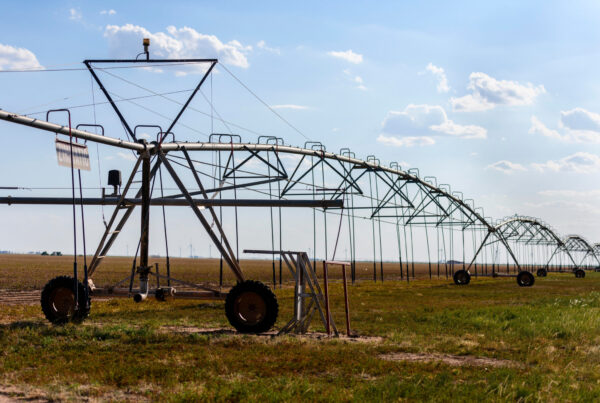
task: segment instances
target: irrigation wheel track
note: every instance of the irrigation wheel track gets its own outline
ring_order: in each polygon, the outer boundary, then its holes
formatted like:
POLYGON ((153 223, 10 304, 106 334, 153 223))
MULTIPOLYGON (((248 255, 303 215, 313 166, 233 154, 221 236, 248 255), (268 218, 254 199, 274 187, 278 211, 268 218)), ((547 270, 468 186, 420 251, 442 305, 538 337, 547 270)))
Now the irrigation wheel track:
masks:
POLYGON ((40 303, 41 292, 40 290, 24 291, 20 291, 0 290, 0 304, 7 305, 34 305, 40 303))

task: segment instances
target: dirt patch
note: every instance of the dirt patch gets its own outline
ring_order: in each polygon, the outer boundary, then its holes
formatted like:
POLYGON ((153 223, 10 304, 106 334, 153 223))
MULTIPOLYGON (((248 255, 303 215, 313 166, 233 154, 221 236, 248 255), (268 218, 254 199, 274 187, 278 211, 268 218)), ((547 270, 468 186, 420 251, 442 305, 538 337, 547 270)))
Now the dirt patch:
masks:
POLYGON ((330 336, 325 333, 317 332, 312 332, 302 335, 289 335, 295 337, 311 339, 322 340, 340 340, 345 342, 354 343, 359 343, 378 344, 383 342, 385 338, 374 336, 364 336, 358 335, 348 336, 344 334, 340 333, 338 337, 330 336))
MULTIPOLYGON (((382 343, 383 337, 355 336, 350 337, 340 334, 339 337, 330 336, 325 333, 317 332, 309 332, 309 333, 297 335, 295 334, 286 334, 281 337, 291 337, 301 339, 326 340, 341 340, 349 342, 372 343, 382 343)), ((160 331, 167 333, 193 334, 212 335, 241 335, 231 328, 205 328, 190 326, 161 326, 160 331)), ((278 331, 272 329, 271 331, 259 334, 253 336, 261 338, 267 337, 272 338, 278 335, 278 331)))
POLYGON ((51 391, 45 391, 34 386, 24 385, 17 386, 13 385, 4 385, 0 384, 0 403, 8 403, 31 402, 35 403, 63 401, 84 401, 88 402, 105 401, 140 402, 150 401, 146 395, 148 389, 135 391, 127 390, 111 390, 105 393, 89 395, 91 387, 87 385, 81 385, 75 390, 63 385, 52 385, 51 391))
POLYGON ((393 361, 418 362, 440 362, 450 366, 465 366, 488 367, 498 368, 505 367, 523 367, 521 363, 509 360, 503 360, 484 357, 466 356, 462 356, 434 353, 392 353, 388 354, 382 355, 379 357, 384 360, 393 361))
MULTIPOLYGON (((191 334, 214 335, 232 335, 237 334, 235 330, 231 328, 222 328, 210 327, 204 328, 192 326, 161 326, 159 331, 166 333, 191 334)), ((275 334, 274 332, 262 333, 263 336, 271 336, 275 334)))
POLYGON ((9 403, 20 402, 24 401, 37 403, 40 402, 46 402, 51 401, 43 397, 43 393, 39 391, 32 389, 28 390, 20 389, 14 386, 10 386, 0 385, 0 403, 9 403))

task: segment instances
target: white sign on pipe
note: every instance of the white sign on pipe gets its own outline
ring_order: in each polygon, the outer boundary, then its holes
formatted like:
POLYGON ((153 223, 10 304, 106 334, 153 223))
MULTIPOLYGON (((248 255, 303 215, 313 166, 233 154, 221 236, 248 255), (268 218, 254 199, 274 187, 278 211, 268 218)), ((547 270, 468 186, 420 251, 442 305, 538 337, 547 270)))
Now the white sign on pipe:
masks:
POLYGON ((90 160, 87 145, 79 144, 74 142, 72 143, 56 138, 56 150, 58 163, 59 165, 71 168, 71 149, 73 156, 72 154, 73 167, 77 169, 90 171, 90 160))

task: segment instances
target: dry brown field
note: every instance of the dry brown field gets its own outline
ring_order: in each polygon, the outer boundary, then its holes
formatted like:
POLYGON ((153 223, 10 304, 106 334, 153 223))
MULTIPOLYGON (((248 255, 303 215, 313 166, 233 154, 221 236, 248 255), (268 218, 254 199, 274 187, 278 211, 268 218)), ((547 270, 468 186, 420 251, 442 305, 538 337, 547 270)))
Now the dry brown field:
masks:
MULTIPOLYGON (((49 256, 18 254, 0 255, 0 289, 19 290, 34 290, 43 288, 46 282, 59 275, 73 275, 73 256, 49 256)), ((175 278, 200 284, 218 285, 219 281, 220 263, 219 259, 201 258, 197 259, 183 258, 170 258, 171 275, 175 278)), ((96 286, 104 286, 113 284, 130 275, 133 262, 132 257, 106 257, 92 278, 96 286)), ((272 284, 273 280, 273 260, 241 260, 240 264, 246 277, 272 284)), ((407 264, 411 279, 413 276, 413 263, 403 263, 403 273, 401 277, 399 262, 383 262, 383 270, 384 280, 406 280, 407 264)), ((373 280, 373 262, 356 262, 356 280, 373 280)), ((431 263, 432 278, 438 278, 443 279, 447 276, 451 282, 451 266, 442 264, 431 263)), ((419 278, 429 278, 429 263, 414 263, 414 277, 419 278)), ((224 262, 223 265, 223 286, 231 285, 235 282, 235 278, 224 262)), ((289 284, 293 279, 284 262, 281 264, 282 284, 289 284)), ((166 273, 166 258, 150 258, 151 265, 158 264, 161 275, 166 273)), ((341 270, 333 266, 330 270, 330 279, 341 279, 341 270)), ((276 281, 279 284, 279 259, 274 261, 276 281)), ((381 267, 378 261, 375 265, 378 282, 381 278, 381 267)), ((78 261, 79 273, 83 274, 83 257, 79 256, 78 261)), ((322 263, 317 262, 317 275, 322 276, 322 263)), ((506 272, 507 268, 504 264, 499 270, 506 272)), ((457 271, 463 265, 455 265, 457 271)), ((479 265, 478 272, 482 272, 483 268, 479 265)), ((92 258, 87 258, 88 265, 92 258)), ((487 272, 491 272, 490 264, 487 272)), ((515 268, 509 267, 510 272, 515 268)))

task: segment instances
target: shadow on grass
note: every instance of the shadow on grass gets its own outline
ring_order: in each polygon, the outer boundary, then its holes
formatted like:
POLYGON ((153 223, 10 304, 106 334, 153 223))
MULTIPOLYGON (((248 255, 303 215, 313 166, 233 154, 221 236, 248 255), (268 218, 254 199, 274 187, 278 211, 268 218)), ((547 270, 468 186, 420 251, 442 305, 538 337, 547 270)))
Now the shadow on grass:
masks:
POLYGON ((239 335, 239 333, 233 329, 222 328, 212 329, 199 328, 195 327, 181 326, 162 326, 161 329, 170 332, 168 333, 188 334, 192 334, 208 336, 239 335))
MULTIPOLYGON (((119 306, 117 310, 105 312, 97 312, 95 313, 92 311, 94 318, 105 318, 114 317, 125 318, 146 317, 149 315, 171 315, 177 312, 202 311, 224 311, 224 304, 220 303, 216 303, 206 304, 207 303, 185 305, 161 305, 157 308, 145 307, 139 308, 137 304, 130 307, 123 305, 119 306)), ((163 303, 168 304, 168 302, 163 303)))
POLYGON ((0 324, 0 331, 14 330, 21 329, 44 329, 48 328, 48 324, 46 322, 38 321, 17 321, 12 323, 4 324, 0 324))

